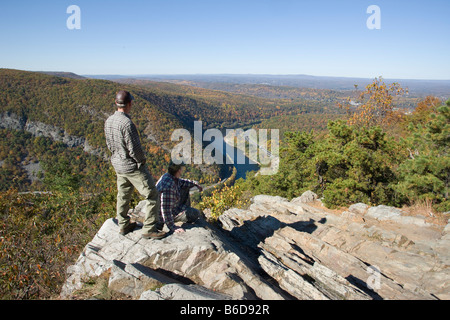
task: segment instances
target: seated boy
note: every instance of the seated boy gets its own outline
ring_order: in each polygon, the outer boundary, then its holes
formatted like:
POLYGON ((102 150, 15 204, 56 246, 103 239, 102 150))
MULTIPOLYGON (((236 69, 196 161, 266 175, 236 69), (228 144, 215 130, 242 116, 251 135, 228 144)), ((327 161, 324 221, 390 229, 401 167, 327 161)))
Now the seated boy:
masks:
POLYGON ((165 223, 171 232, 182 233, 186 231, 183 228, 175 226, 174 222, 184 222, 191 223, 196 221, 200 216, 200 211, 190 206, 189 190, 193 187, 197 187, 201 191, 203 190, 199 183, 191 180, 180 179, 184 169, 183 165, 177 165, 171 162, 168 168, 168 173, 164 174, 157 182, 156 187, 160 195, 161 208, 160 215, 160 222, 157 227, 160 231, 163 227, 163 223, 165 223))

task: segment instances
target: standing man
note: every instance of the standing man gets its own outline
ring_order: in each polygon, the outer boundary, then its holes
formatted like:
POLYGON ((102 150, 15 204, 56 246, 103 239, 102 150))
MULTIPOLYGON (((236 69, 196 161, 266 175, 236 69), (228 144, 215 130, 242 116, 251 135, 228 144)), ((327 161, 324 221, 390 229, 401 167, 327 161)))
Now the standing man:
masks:
POLYGON ((140 141, 137 130, 129 115, 131 110, 134 98, 128 91, 118 91, 115 102, 118 110, 105 121, 105 133, 107 145, 112 154, 111 158, 111 162, 116 172, 118 193, 117 198, 117 217, 120 229, 120 234, 125 235, 135 230, 136 223, 130 223, 130 218, 128 215, 129 205, 134 187, 144 198, 146 203, 143 208, 145 216, 142 237, 148 239, 160 239, 164 237, 165 233, 157 231, 156 227, 159 217, 158 190, 157 192, 154 181, 145 164, 146 160, 140 141))

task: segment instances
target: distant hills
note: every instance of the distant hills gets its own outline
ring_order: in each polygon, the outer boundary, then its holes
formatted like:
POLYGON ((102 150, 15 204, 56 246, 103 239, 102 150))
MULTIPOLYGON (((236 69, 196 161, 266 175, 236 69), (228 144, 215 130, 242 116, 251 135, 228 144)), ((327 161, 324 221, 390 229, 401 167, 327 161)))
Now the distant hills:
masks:
MULTIPOLYGON (((175 83, 182 83, 215 90, 222 90, 227 91, 229 84, 244 85, 288 86, 288 87, 318 89, 339 90, 347 91, 355 89, 354 85, 358 85, 361 88, 371 83, 374 79, 364 78, 332 77, 304 75, 260 75, 250 74, 246 75, 240 74, 222 74, 210 75, 194 74, 192 75, 90 75, 85 77, 100 79, 115 80, 130 78, 142 80, 165 81, 175 83)), ((423 96, 428 95, 434 95, 444 99, 450 97, 450 80, 425 80, 403 79, 385 79, 386 83, 398 82, 404 87, 408 88, 411 95, 423 96)))
POLYGON ((71 72, 56 72, 44 71, 39 72, 41 73, 53 76, 68 78, 75 79, 87 79, 84 77, 71 72))
POLYGON ((24 121, 39 122, 61 128, 72 136, 86 137, 92 147, 106 147, 103 136, 104 120, 116 110, 114 103, 114 98, 117 92, 122 89, 133 91, 136 101, 134 112, 134 120, 139 124, 139 128, 143 134, 151 135, 160 141, 167 140, 170 128, 183 126, 177 118, 165 110, 167 106, 151 104, 148 100, 149 94, 138 87, 128 86, 109 81, 88 79, 78 79, 69 73, 63 73, 64 77, 37 72, 31 72, 7 69, 0 69, 0 113, 5 113, 15 114, 24 121))
MULTIPOLYGON (((370 78, 338 77, 304 75, 275 75, 253 74, 207 74, 163 75, 80 75, 70 72, 56 72, 42 71, 41 73, 49 75, 73 79, 91 79, 108 80, 123 83, 128 83, 131 79, 135 81, 143 81, 148 80, 156 82, 166 82, 197 87, 206 89, 258 96, 266 98, 290 98, 283 95, 259 94, 254 93, 262 88, 283 87, 284 91, 288 90, 303 89, 328 90, 339 91, 351 91, 355 89, 356 84, 360 90, 374 80, 370 78)), ((385 79, 386 84, 396 82, 409 89, 409 92, 412 97, 423 97, 429 95, 433 95, 444 100, 450 99, 450 80, 394 79, 385 79)))

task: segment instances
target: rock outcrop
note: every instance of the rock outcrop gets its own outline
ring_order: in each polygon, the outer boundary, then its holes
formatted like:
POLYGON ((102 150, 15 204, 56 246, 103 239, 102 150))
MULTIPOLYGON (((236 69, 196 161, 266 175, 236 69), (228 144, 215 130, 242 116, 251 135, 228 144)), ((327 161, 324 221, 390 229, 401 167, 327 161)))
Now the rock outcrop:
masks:
POLYGON ((93 277, 109 274, 109 288, 124 293, 134 299, 359 299, 450 299, 450 228, 432 224, 419 217, 404 216, 401 210, 384 206, 372 207, 362 204, 353 205, 340 216, 310 204, 318 198, 313 194, 308 193, 301 197, 290 201, 284 198, 260 195, 253 198, 251 206, 246 210, 232 208, 219 218, 220 228, 202 220, 194 225, 186 226, 188 232, 181 234, 172 234, 162 240, 146 240, 141 238, 138 230, 124 237, 118 234, 118 227, 114 219, 108 220, 86 247, 75 265, 68 268, 68 277, 61 294, 62 298, 70 298, 72 293, 82 287, 83 283, 93 277))
MULTIPOLYGON (((66 299, 76 290, 81 288, 83 282, 106 273, 110 273, 109 284, 110 288, 126 294, 133 298, 142 298, 142 294, 149 290, 162 285, 175 283, 187 285, 196 284, 212 292, 218 292, 234 299, 285 299, 280 289, 274 288, 256 272, 257 268, 230 242, 223 240, 219 234, 213 231, 207 223, 203 221, 189 228, 182 234, 173 234, 162 240, 148 240, 141 238, 139 230, 125 236, 121 236, 115 219, 110 219, 102 227, 92 241, 88 244, 75 265, 68 269, 69 276, 63 288, 61 296, 66 299)), ((143 296, 149 296, 148 292, 143 296)))
POLYGON ((24 117, 20 117, 13 113, 4 112, 6 113, 0 114, 0 128, 26 131, 37 137, 45 137, 50 138, 54 141, 61 142, 72 148, 73 147, 83 146, 85 152, 103 158, 104 160, 108 160, 106 153, 100 149, 93 148, 85 138, 83 137, 69 135, 66 131, 58 127, 40 122, 31 121, 24 117))

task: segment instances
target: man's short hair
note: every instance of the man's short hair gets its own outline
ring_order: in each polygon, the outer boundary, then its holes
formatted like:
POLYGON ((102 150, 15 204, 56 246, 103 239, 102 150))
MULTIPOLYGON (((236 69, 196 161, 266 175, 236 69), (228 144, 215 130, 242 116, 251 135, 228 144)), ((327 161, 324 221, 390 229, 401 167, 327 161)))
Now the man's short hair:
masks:
POLYGON ((171 161, 168 167, 168 173, 173 176, 185 165, 181 164, 176 164, 171 161))
POLYGON ((126 107, 130 102, 134 100, 134 98, 130 93, 130 92, 123 90, 122 90, 117 93, 115 102, 117 106, 117 107, 122 108, 126 107))

